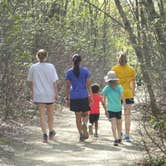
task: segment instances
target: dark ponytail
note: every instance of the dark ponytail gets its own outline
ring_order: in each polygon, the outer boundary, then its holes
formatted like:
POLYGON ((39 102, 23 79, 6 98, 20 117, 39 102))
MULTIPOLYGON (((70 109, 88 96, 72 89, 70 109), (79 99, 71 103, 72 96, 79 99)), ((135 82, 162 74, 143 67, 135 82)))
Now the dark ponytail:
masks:
POLYGON ((74 65, 73 69, 73 73, 74 73, 76 77, 79 77, 80 73, 80 68, 79 67, 81 60, 81 56, 77 54, 75 54, 74 56, 73 54, 72 60, 74 65))

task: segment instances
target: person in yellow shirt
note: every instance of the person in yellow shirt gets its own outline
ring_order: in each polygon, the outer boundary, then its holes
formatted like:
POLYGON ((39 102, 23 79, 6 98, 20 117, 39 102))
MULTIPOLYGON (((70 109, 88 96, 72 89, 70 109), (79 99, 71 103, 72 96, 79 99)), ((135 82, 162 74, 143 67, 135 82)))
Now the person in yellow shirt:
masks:
POLYGON ((130 142, 130 137, 129 137, 131 122, 131 113, 132 105, 134 102, 135 89, 135 85, 136 71, 135 72, 134 68, 127 64, 127 60, 126 53, 122 52, 119 52, 118 63, 118 64, 112 67, 112 70, 115 71, 116 74, 119 79, 119 84, 123 87, 124 91, 124 95, 126 102, 126 103, 124 107, 125 125, 125 138, 126 142, 130 142))

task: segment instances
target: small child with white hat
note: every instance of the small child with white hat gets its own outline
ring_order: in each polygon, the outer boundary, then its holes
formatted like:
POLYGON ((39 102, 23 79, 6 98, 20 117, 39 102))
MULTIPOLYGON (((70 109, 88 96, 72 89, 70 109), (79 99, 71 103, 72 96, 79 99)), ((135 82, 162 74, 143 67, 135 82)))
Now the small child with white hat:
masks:
POLYGON ((104 78, 104 79, 107 84, 104 88, 103 87, 102 93, 104 97, 104 100, 105 106, 107 102, 107 117, 108 117, 110 121, 112 126, 112 130, 114 139, 114 146, 118 146, 119 143, 121 143, 122 139, 121 140, 122 122, 121 118, 122 112, 122 105, 121 100, 123 100, 123 104, 125 104, 125 101, 123 95, 123 90, 122 86, 118 84, 118 80, 119 80, 116 76, 115 72, 113 71, 109 71, 105 77, 104 78))

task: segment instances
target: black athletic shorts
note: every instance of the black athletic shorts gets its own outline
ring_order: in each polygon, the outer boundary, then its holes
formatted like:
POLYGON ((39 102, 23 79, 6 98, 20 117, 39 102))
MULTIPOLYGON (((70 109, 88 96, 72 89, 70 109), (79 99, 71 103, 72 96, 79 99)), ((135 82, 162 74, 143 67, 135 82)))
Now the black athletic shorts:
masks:
POLYGON ((89 101, 89 99, 88 98, 85 98, 81 99, 71 99, 70 102, 70 110, 76 112, 85 112, 90 110, 89 101))
POLYGON ((108 111, 109 115, 109 119, 111 120, 112 118, 121 119, 122 111, 118 112, 116 112, 108 111))
POLYGON ((44 104, 48 105, 55 104, 53 103, 44 103, 36 102, 34 103, 38 105, 39 104, 44 104))
POLYGON ((127 98, 125 99, 126 103, 127 104, 134 104, 134 98, 127 98))
MULTIPOLYGON (((134 104, 134 98, 126 98, 125 100, 126 104, 134 104)), ((123 101, 121 100, 122 105, 123 103, 123 101)))
POLYGON ((99 114, 90 114, 89 117, 89 122, 92 124, 97 121, 99 120, 99 114))

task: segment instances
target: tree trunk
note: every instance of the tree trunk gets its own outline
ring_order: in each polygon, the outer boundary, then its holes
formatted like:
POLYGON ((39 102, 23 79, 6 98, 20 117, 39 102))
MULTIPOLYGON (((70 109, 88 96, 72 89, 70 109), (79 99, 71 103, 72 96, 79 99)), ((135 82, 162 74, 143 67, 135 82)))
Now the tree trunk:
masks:
POLYGON ((157 115, 158 109, 154 93, 151 82, 149 74, 145 64, 143 60, 144 59, 143 55, 146 56, 147 50, 144 49, 147 47, 141 47, 141 45, 138 45, 137 39, 134 33, 130 23, 126 16, 125 12, 124 12, 120 2, 119 0, 114 0, 115 3, 124 24, 125 28, 125 29, 128 33, 133 47, 135 50, 137 57, 140 62, 140 64, 143 76, 144 82, 146 83, 150 99, 151 106, 152 112, 156 115, 157 115))

